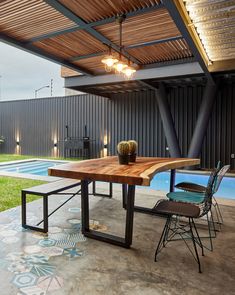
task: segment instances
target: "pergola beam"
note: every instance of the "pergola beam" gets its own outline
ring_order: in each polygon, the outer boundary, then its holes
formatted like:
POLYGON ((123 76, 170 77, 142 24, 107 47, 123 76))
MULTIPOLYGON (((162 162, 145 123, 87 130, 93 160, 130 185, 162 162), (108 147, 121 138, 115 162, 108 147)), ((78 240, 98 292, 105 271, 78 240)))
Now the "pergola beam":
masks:
POLYGON ((48 60, 59 64, 71 69, 79 72, 82 74, 92 76, 93 74, 89 70, 85 69, 84 68, 73 64, 68 61, 54 56, 30 44, 25 44, 22 42, 16 40, 6 35, 1 33, 0 36, 0 41, 2 41, 2 42, 20 49, 38 56, 48 60))
MULTIPOLYGON (((182 64, 174 65, 170 65, 162 67, 160 71, 158 67, 147 69, 141 69, 136 72, 133 80, 158 79, 165 79, 170 77, 174 77, 185 76, 190 75, 191 76, 199 74, 204 74, 200 66, 197 62, 189 62, 182 64)), ((92 77, 84 77, 86 76, 81 77, 77 76, 73 77, 69 77, 65 79, 65 87, 69 88, 82 86, 99 85, 105 84, 118 83, 126 81, 124 77, 120 75, 112 74, 105 75, 100 75, 92 77)))
POLYGON ((190 33, 184 20, 180 12, 179 4, 178 2, 178 6, 174 0, 168 1, 170 0, 163 0, 163 4, 164 4, 175 23, 184 38, 188 44, 190 49, 202 68, 208 80, 211 84, 215 84, 215 83, 211 74, 208 69, 203 57, 200 51, 198 46, 197 46, 195 38, 194 39, 191 33, 190 33))
POLYGON ((83 26, 85 31, 87 32, 101 42, 113 48, 113 50, 117 51, 118 53, 122 53, 123 56, 130 60, 137 65, 141 63, 135 58, 129 54, 124 50, 121 50, 120 46, 118 46, 110 40, 103 35, 97 31, 92 27, 87 26, 87 23, 82 19, 76 15, 71 11, 59 2, 56 0, 45 0, 45 2, 55 9, 74 22, 80 26, 83 26))
MULTIPOLYGON (((168 38, 156 40, 148 42, 140 43, 135 44, 127 46, 124 47, 125 50, 135 48, 139 48, 143 47, 148 46, 159 44, 167 42, 179 40, 183 39, 183 37, 181 36, 178 36, 174 37, 168 38)), ((77 61, 79 60, 88 58, 96 56, 102 56, 102 55, 107 53, 108 51, 103 52, 93 53, 88 55, 76 56, 69 59, 71 61, 77 61)))
MULTIPOLYGON (((65 34, 73 32, 84 29, 90 27, 92 28, 93 27, 99 26, 105 24, 111 23, 115 21, 115 17, 110 17, 101 20, 89 23, 87 23, 83 25, 78 25, 72 28, 67 29, 49 33, 48 34, 44 34, 30 39, 26 42, 29 43, 30 43, 43 40, 49 38, 55 37, 56 36, 65 34)), ((126 18, 144 14, 156 10, 163 8, 164 6, 161 2, 160 4, 156 4, 150 7, 147 7, 126 13, 126 18)))

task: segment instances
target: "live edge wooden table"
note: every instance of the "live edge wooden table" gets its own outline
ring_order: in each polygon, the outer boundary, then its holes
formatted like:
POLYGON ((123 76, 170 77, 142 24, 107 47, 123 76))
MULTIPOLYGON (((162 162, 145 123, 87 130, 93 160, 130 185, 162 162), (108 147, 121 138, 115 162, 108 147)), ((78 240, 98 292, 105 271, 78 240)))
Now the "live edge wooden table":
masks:
POLYGON ((54 176, 81 180, 81 209, 82 233, 87 237, 99 240, 127 248, 131 247, 133 232, 133 219, 135 210, 144 213, 151 213, 151 209, 134 206, 135 196, 135 185, 145 186, 149 186, 152 179, 155 174, 167 170, 171 170, 170 183, 170 191, 173 191, 175 179, 175 169, 200 164, 200 159, 180 158, 169 158, 147 157, 137 157, 136 163, 130 163, 127 165, 119 165, 117 157, 104 157, 106 158, 95 159, 78 162, 59 165, 49 169, 49 175, 54 176), (89 202, 88 185, 90 181, 102 181, 112 183, 122 183, 123 201, 123 206, 126 210, 125 238, 89 229, 89 202))

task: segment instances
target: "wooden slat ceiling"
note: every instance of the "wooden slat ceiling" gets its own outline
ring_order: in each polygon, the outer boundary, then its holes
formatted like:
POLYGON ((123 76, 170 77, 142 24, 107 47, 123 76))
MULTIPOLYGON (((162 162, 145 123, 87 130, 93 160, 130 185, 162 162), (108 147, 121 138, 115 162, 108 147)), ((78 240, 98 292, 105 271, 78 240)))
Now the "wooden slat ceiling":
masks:
POLYGON ((229 0, 226 1, 222 0, 199 0, 201 1, 186 0, 185 3, 186 8, 193 23, 201 40, 207 54, 209 58, 212 62, 216 61, 220 61, 230 59, 235 59, 235 0, 229 0))
MULTIPOLYGON (((49 1, 44 0, 6 0, 0 2, 1 7, 0 12, 0 33, 20 42, 21 45, 28 44, 43 54, 48 54, 71 64, 74 70, 78 67, 96 75, 105 73, 101 59, 107 51, 107 46, 83 28, 79 28, 78 23, 54 8, 49 1)), ((140 11, 142 9, 153 9, 141 14, 128 17, 123 24, 123 42, 126 52, 135 57, 138 62, 140 67, 148 64, 186 58, 192 55, 185 41, 182 37, 174 22, 160 0, 60 0, 54 2, 61 4, 87 23, 95 22, 114 17, 118 14, 140 11), (159 44, 146 46, 146 42, 159 41, 159 40, 164 43, 159 44), (182 39, 168 42, 164 42, 161 39, 182 38, 182 39), (127 48, 138 44, 142 46, 132 48, 127 48), (158 9, 155 7, 160 5, 158 9)), ((113 18, 113 22, 104 23, 93 28, 116 46, 119 46, 119 34, 118 25, 113 18)))

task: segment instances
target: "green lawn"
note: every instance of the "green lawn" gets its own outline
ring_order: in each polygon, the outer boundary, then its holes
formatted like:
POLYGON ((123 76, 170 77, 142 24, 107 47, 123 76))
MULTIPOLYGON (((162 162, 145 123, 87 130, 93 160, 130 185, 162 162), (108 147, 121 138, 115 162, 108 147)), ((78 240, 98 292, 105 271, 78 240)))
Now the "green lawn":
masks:
MULTIPOLYGON (((0 177, 0 211, 3 211, 20 205, 21 203, 21 191, 23 188, 27 188, 38 185, 44 183, 43 181, 34 180, 17 178, 5 177, 0 177)), ((27 203, 40 198, 32 195, 27 195, 27 203)))
POLYGON ((36 158, 56 160, 63 160, 74 161, 81 160, 78 158, 65 158, 59 157, 61 158, 45 157, 34 156, 26 155, 9 154, 0 154, 0 162, 14 161, 19 160, 31 159, 36 158))
MULTIPOLYGON (((1 175, 0 180, 0 211, 3 211, 20 205, 21 203, 21 191, 23 188, 27 188, 38 185, 44 183, 43 181, 34 180, 18 178, 6 177, 2 177, 1 175)), ((36 158, 46 158, 48 157, 39 157, 23 155, 5 154, 0 154, 0 162, 3 162, 20 160, 36 158)), ((30 202, 39 198, 39 197, 27 195, 27 202, 30 202)), ((47 158, 49 159, 58 159, 63 160, 64 158, 47 158)), ((66 160, 79 160, 74 158, 70 159, 66 158, 66 160)))

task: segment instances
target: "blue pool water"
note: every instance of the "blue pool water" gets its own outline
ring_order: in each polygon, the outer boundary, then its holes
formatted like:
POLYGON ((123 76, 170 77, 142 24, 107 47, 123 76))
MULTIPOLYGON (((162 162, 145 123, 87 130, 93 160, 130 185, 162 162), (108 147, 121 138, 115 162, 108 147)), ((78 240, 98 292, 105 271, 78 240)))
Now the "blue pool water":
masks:
POLYGON ((48 168, 54 166, 63 164, 62 162, 52 161, 47 161, 37 160, 33 160, 35 161, 30 161, 18 163, 2 165, 0 167, 0 171, 11 172, 16 173, 31 174, 43 176, 48 176, 48 168))
MULTIPOLYGON (((234 199, 235 201, 235 177, 224 177, 222 181, 218 191, 215 196, 221 197, 223 198, 234 199)), ((184 173, 177 172, 176 175, 176 179, 175 183, 184 182, 191 182, 207 186, 207 183, 209 175, 200 174, 184 173)), ((156 174, 152 180, 150 188, 156 190, 161 190, 167 192, 169 191, 170 177, 170 172, 161 172, 163 173, 156 174)))
MULTIPOLYGON (((28 174, 31 174, 43 176, 48 176, 48 168, 58 165, 63 164, 62 162, 53 161, 37 160, 33 160, 35 161, 30 161, 18 163, 2 165, 0 167, 0 171, 28 174)), ((231 199, 235 199, 235 177, 224 177, 221 184, 219 189, 216 195, 220 197, 231 199)), ((163 172, 155 175, 155 176, 151 182, 150 188, 155 190, 159 190, 167 192, 169 191, 170 177, 170 172, 163 172)), ((192 182, 203 185, 206 185, 208 180, 209 175, 199 174, 188 173, 184 173, 176 172, 176 183, 182 182, 184 181, 188 182, 192 182)))

